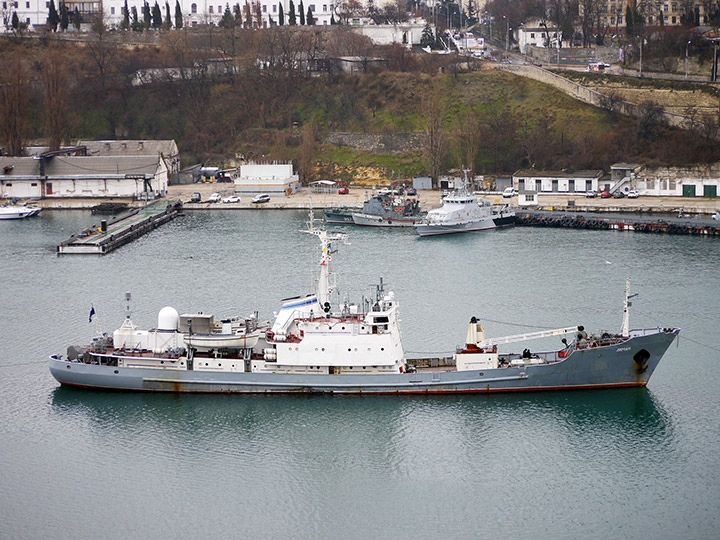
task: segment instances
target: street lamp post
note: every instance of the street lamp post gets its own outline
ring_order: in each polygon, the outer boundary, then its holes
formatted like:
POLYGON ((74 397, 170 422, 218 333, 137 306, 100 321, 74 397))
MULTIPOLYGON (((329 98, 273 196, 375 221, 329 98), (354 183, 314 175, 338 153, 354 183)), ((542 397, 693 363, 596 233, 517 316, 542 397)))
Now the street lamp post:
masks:
POLYGON ((688 49, 691 42, 692 41, 688 41, 686 45, 685 58, 685 80, 688 80, 688 49))

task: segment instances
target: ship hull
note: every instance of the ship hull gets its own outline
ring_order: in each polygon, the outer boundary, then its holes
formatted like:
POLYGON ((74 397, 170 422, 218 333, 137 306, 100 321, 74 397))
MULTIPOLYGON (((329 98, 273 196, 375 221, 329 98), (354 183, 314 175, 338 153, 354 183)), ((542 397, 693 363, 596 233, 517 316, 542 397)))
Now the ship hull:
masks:
POLYGON ((510 215, 498 216, 489 217, 485 219, 475 221, 449 224, 437 224, 420 223, 414 226, 416 231, 420 236, 430 236, 451 234, 469 232, 475 232, 510 226, 514 225, 516 219, 514 214, 510 215))
POLYGON ((419 217, 386 217, 370 214, 354 213, 351 218, 356 225, 365 226, 390 227, 413 227, 422 219, 419 217))
POLYGON ((329 223, 339 224, 346 223, 353 223, 352 213, 348 212, 336 211, 325 211, 323 215, 326 222, 329 223))
POLYGON ((22 206, 24 207, 5 207, 0 210, 0 220, 22 219, 30 217, 39 213, 42 210, 39 208, 22 206))
POLYGON ((423 394, 436 393, 481 393, 602 388, 645 386, 666 350, 679 332, 679 328, 648 332, 615 345, 574 351, 564 358, 552 363, 464 371, 420 370, 414 373, 351 375, 286 374, 256 373, 242 371, 232 372, 219 372, 195 370, 172 370, 153 368, 128 368, 69 361, 53 356, 50 360, 50 372, 62 385, 120 390, 179 392, 259 393, 423 394))

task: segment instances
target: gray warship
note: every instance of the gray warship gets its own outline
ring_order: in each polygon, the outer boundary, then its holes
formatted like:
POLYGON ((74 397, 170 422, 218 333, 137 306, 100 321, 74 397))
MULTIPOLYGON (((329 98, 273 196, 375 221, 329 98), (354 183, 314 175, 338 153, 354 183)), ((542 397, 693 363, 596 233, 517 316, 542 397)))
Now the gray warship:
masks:
POLYGON ((313 225, 312 210, 307 232, 317 237, 322 245, 317 286, 313 293, 284 300, 273 322, 260 323, 256 316, 216 320, 211 314, 180 314, 170 306, 159 311, 157 329, 141 330, 132 322, 129 300, 125 320, 115 332, 98 336, 88 345, 68 347, 66 355, 52 355, 49 360, 49 371, 62 385, 103 389, 172 392, 410 394, 480 393, 645 386, 680 329, 672 328, 629 329, 630 285, 627 281, 620 333, 588 334, 581 325, 497 338, 485 338, 483 326, 475 317, 470 320, 464 346, 441 358, 408 359, 405 354, 400 333, 397 301, 393 292, 386 292, 381 279, 373 297, 355 305, 346 300, 333 307, 330 294, 334 286, 329 268, 333 244, 348 241, 345 234, 331 234, 313 225), (563 335, 562 348, 547 352, 499 353, 498 346, 563 335))

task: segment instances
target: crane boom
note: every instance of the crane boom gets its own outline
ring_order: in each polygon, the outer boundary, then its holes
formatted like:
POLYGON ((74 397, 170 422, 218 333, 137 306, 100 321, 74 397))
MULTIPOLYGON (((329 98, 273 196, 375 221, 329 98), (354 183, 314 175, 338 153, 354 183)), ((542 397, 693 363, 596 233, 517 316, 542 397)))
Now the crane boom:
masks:
POLYGON ((524 341, 562 335, 575 332, 579 330, 578 326, 571 327, 568 327, 541 331, 486 339, 477 343, 477 346, 483 348, 491 347, 497 345, 524 341))

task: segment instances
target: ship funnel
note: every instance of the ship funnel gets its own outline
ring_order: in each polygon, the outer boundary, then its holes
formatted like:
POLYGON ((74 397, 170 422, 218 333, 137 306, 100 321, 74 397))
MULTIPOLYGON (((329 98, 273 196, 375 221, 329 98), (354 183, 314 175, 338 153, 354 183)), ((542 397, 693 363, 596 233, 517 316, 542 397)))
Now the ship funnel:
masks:
POLYGON ((481 324, 477 322, 479 320, 475 317, 472 317, 469 324, 466 342, 467 345, 475 345, 480 342, 484 340, 484 330, 481 324))

